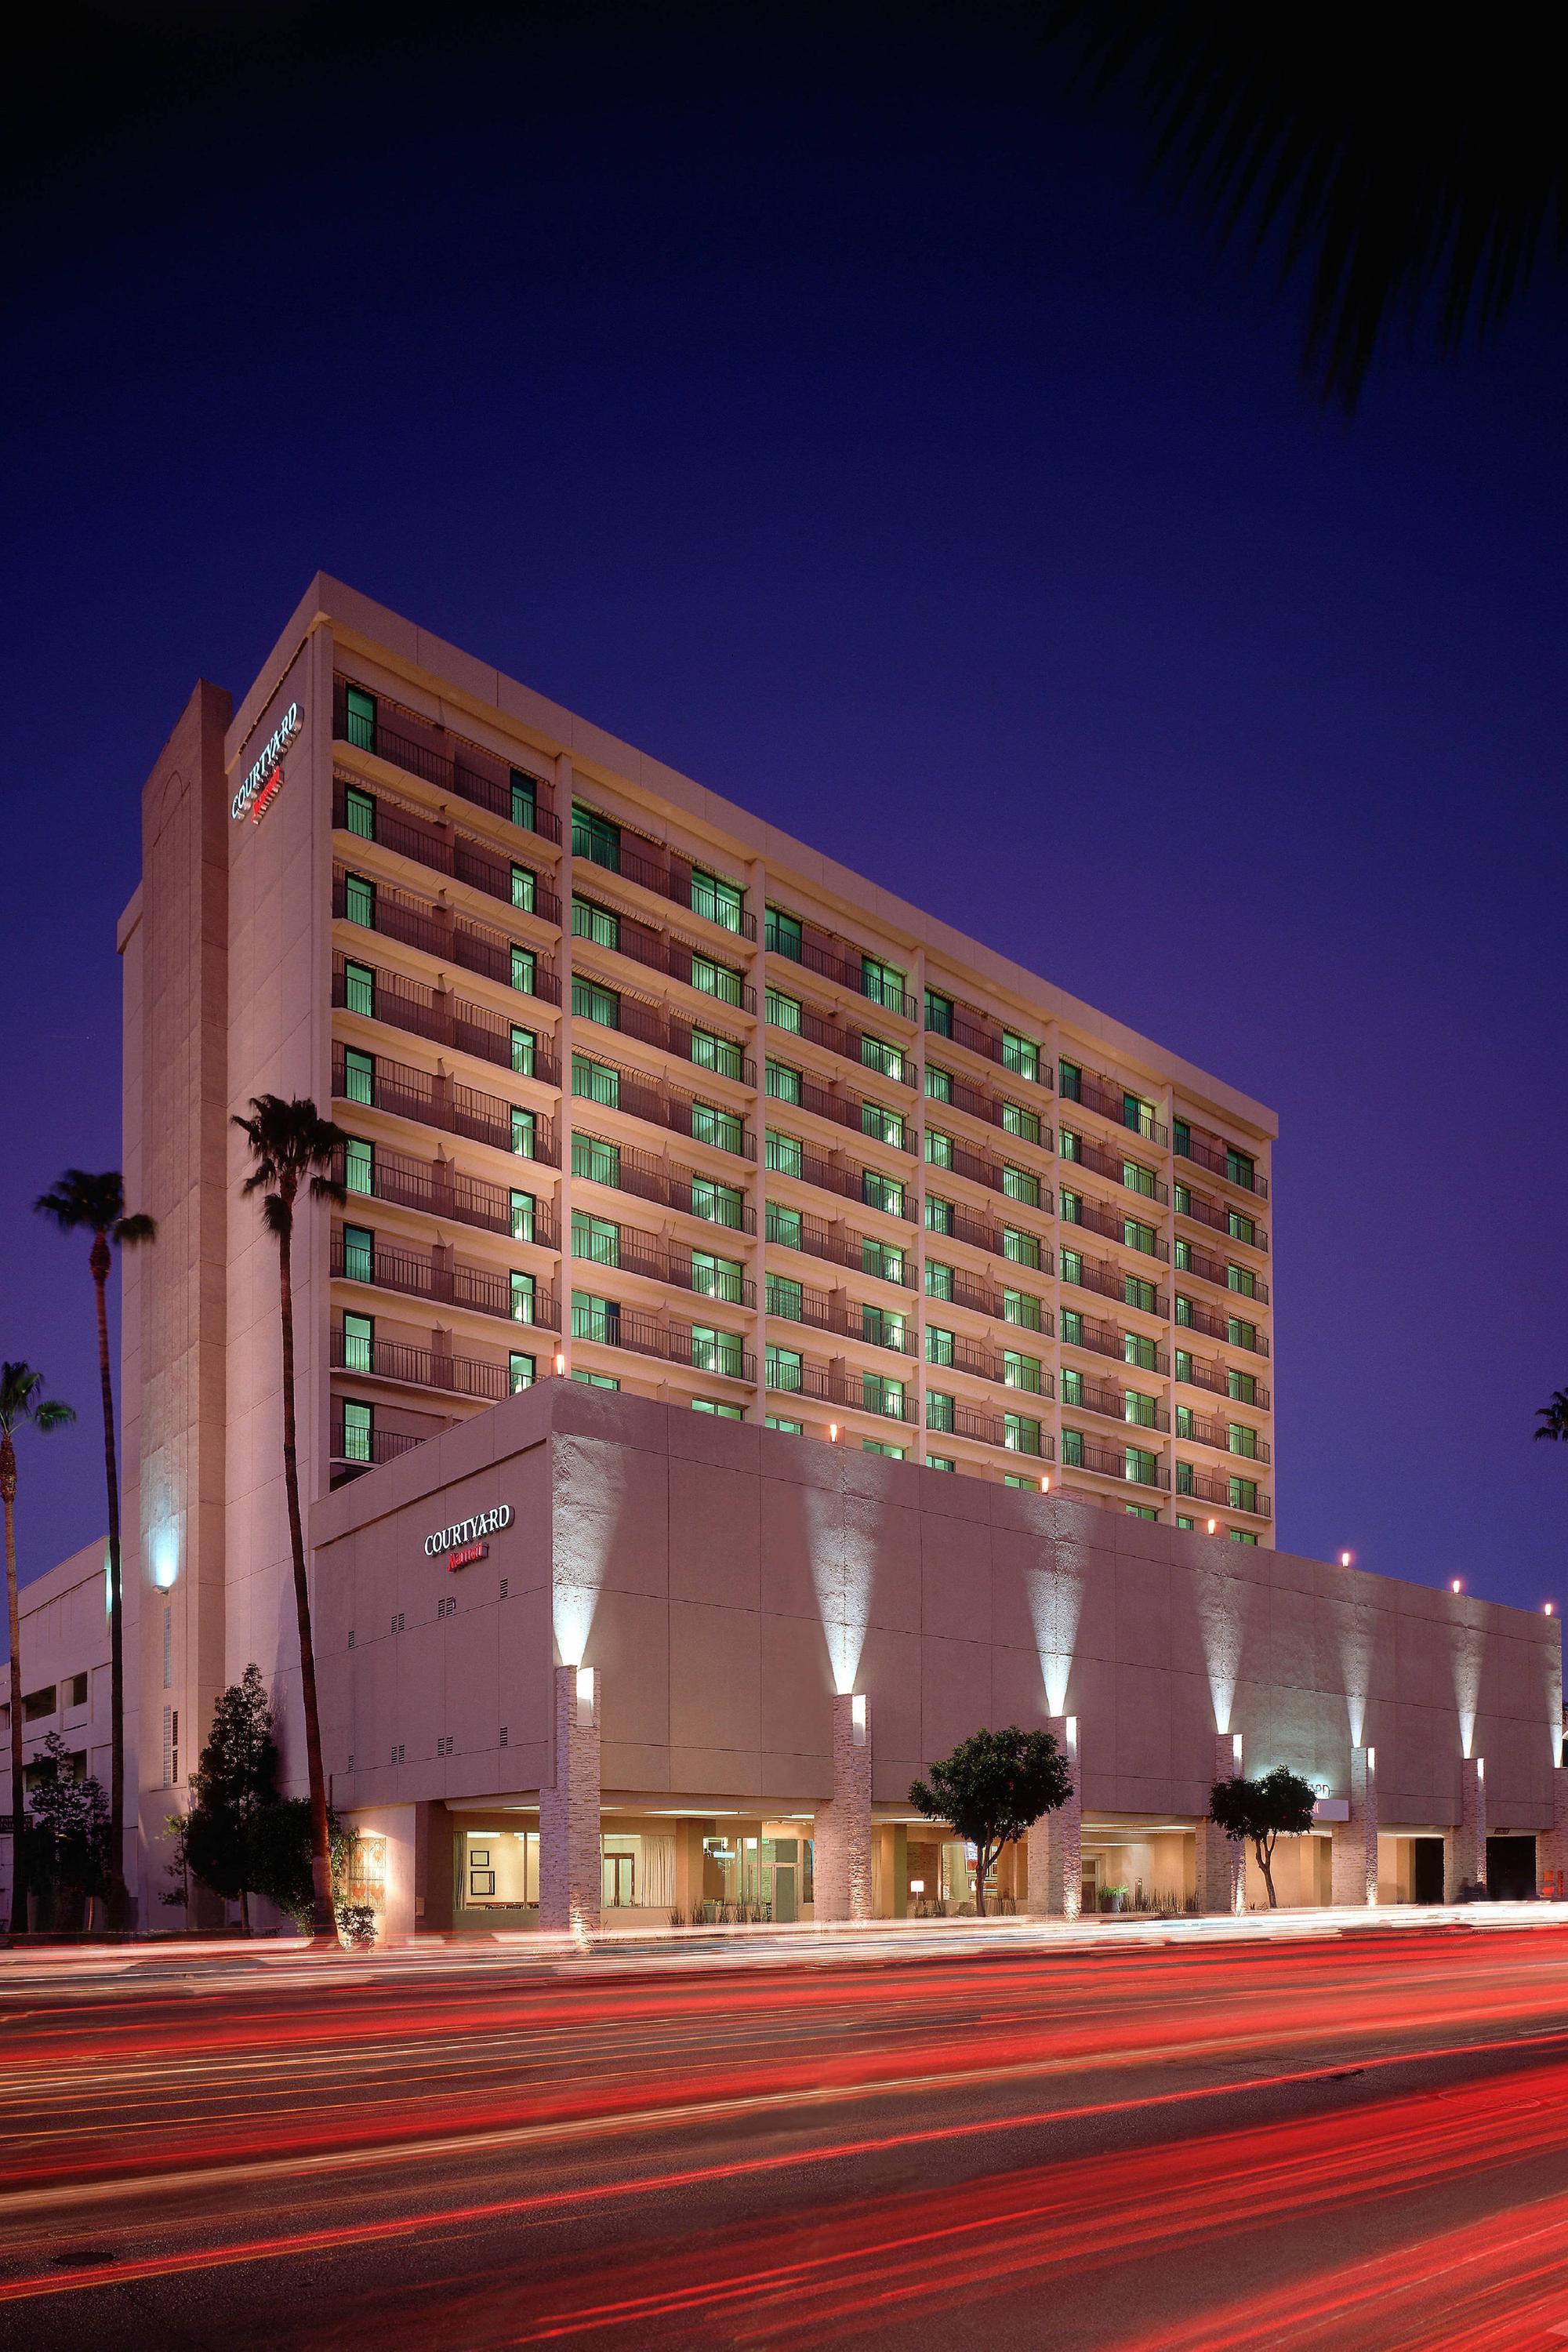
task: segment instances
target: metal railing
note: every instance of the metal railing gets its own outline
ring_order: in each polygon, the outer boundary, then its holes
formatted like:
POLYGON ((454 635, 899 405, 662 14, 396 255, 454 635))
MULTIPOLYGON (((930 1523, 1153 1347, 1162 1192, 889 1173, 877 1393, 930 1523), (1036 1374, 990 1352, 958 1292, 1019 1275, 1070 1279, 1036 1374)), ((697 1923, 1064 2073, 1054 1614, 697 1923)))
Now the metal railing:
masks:
POLYGON ((630 1147, 619 1146, 579 1129, 573 1139, 573 1175, 700 1218, 721 1228, 755 1234, 755 1211, 749 1202, 714 1197, 714 1181, 630 1147))
MULTIPOLYGON (((868 972, 846 940, 830 946, 780 931, 771 915, 764 924, 764 943, 767 952, 836 982, 908 1023, 915 1024, 920 1011, 916 1000, 900 987, 884 980, 879 968, 868 972)), ((879 959, 871 959, 874 966, 879 966, 879 959)))
POLYGON ((1063 1341, 1126 1365, 1130 1371, 1152 1371, 1162 1378, 1169 1372, 1169 1358, 1163 1348, 1154 1348, 1151 1362, 1143 1362, 1128 1356, 1129 1342, 1141 1350, 1147 1345, 1142 1336, 1080 1315, 1076 1335, 1070 1337, 1064 1320, 1063 1341))
POLYGON ((455 963, 556 1005, 560 1001, 560 983, 539 950, 493 932, 449 910, 416 898, 392 886, 374 881, 368 891, 351 890, 348 872, 339 867, 333 877, 333 915, 413 946, 443 962, 455 963), (514 948, 529 961, 520 967, 513 955, 514 948))
POLYGON ((1187 1371, 1178 1370, 1177 1377, 1182 1384, 1197 1387, 1228 1402, 1256 1410, 1268 1411, 1270 1405, 1270 1393, 1267 1386, 1251 1375, 1246 1375, 1252 1382, 1252 1394, 1247 1397, 1232 1396, 1229 1386, 1229 1375, 1225 1368, 1189 1359, 1187 1371))
POLYGON ((1231 1480, 1227 1474, 1208 1472, 1190 1465, 1182 1465, 1182 1477, 1177 1489, 1178 1500, 1184 1496, 1226 1511, 1232 1511, 1268 1520, 1271 1517, 1271 1498, 1250 1480, 1237 1478, 1244 1497, 1248 1486, 1253 1490, 1252 1501, 1234 1497, 1231 1480))
POLYGON ((1184 1186, 1186 1195, 1184 1202, 1178 1203, 1177 1214, 1201 1223, 1239 1246, 1255 1248, 1266 1254, 1269 1248, 1267 1229, 1254 1218, 1247 1216, 1243 1221, 1252 1228, 1250 1234, 1237 1234, 1231 1227, 1231 1216, 1241 1213, 1229 1211, 1224 1204, 1213 1202, 1184 1186))
POLYGON ((1113 1210, 1087 1195, 1079 1195, 1076 1213, 1069 1216, 1064 1204, 1062 1211, 1062 1223, 1096 1234, 1142 1254, 1168 1262, 1170 1257, 1170 1245, 1163 1236, 1151 1233, 1147 1242, 1130 1238, 1126 1229, 1129 1223, 1142 1224, 1144 1221, 1113 1210))
POLYGON ((693 971, 694 958, 712 962, 707 950, 671 932, 656 931, 640 920, 578 896, 575 905, 597 919, 586 929, 578 929, 574 916, 574 936, 591 949, 625 957, 648 970, 654 970, 695 989, 716 1003, 754 1014, 757 992, 751 983, 726 972, 723 992, 700 986, 693 971))
POLYGON ((1075 1383, 1064 1384, 1063 1410, 1080 1410, 1123 1423, 1129 1431, 1145 1428, 1168 1433, 1171 1415, 1162 1403, 1153 1405, 1152 1418, 1135 1417, 1127 1412, 1126 1391, 1079 1376, 1075 1383), (1073 1393, 1064 1392, 1069 1385, 1073 1393))
POLYGON ((574 823, 573 832, 574 858, 579 863, 595 866, 701 918, 730 935, 754 942, 757 937, 756 917, 743 907, 734 911, 734 919, 714 892, 696 879, 690 863, 650 838, 616 823, 612 828, 613 837, 574 823))
POLYGON ((1249 1304, 1266 1306, 1269 1300, 1269 1287, 1266 1280, 1247 1269, 1241 1269, 1251 1280, 1251 1288, 1239 1287, 1231 1282, 1229 1265, 1186 1244, 1184 1257, 1174 1270, 1180 1274, 1193 1274, 1249 1304))
POLYGON ((446 829, 335 771, 333 799, 333 826, 384 847, 552 925, 560 925, 561 901, 553 889, 529 867, 517 867, 500 854, 468 835, 446 829), (372 832, 366 836, 349 824, 348 793, 352 790, 373 803, 372 832), (526 901, 518 898, 516 873, 526 875, 526 901))
POLYGON ((916 1399, 912 1381, 888 1384, 877 1375, 859 1376, 805 1361, 798 1365, 778 1362, 776 1357, 767 1377, 767 1388, 781 1393, 795 1394, 913 1425, 916 1418, 916 1399))
POLYGON ((561 841, 561 826, 550 805, 551 788, 543 779, 385 696, 374 695, 374 719, 350 715, 347 705, 349 680, 338 674, 333 680, 333 736, 405 771, 554 844, 561 841), (513 774, 524 776, 531 791, 521 797, 513 787, 513 774))
POLYGON ((537 1038, 527 1051, 527 1067, 519 1066, 510 1024, 501 1016, 474 1002, 437 991, 390 970, 361 964, 361 972, 369 972, 368 983, 356 973, 351 982, 344 956, 334 959, 331 1002, 334 1006, 485 1060, 548 1086, 559 1083, 559 1066, 547 1039, 537 1038))
POLYGON ((1250 1430, 1250 1424, 1241 1423, 1236 1425, 1248 1429, 1253 1441, 1251 1449, 1233 1445, 1230 1435, 1230 1425, 1190 1413, 1178 1432, 1178 1437, 1210 1445, 1233 1455, 1238 1460, 1259 1463, 1266 1466, 1271 1462, 1271 1449, 1267 1440, 1250 1430))
POLYGON ((828 1223, 809 1214, 784 1210, 773 1202, 768 1203, 766 1240, 773 1245, 793 1248, 825 1262, 839 1265, 872 1278, 889 1281, 909 1291, 916 1287, 913 1244, 900 1250, 899 1272, 889 1272, 885 1245, 849 1228, 828 1223))
POLYGON ((373 1428, 367 1431, 354 1430, 351 1440, 343 1420, 335 1420, 330 1427, 330 1457, 334 1469, 342 1469, 346 1475, 357 1475, 397 1458, 453 1424, 449 1419, 434 1423, 429 1431, 418 1433, 373 1428))
MULTIPOLYGON (((556 1231, 552 1211, 546 1202, 534 1201, 530 1231, 515 1231, 510 1189, 467 1174, 447 1160, 426 1161, 377 1144, 367 1170, 362 1160, 353 1164, 355 1181, 348 1190, 349 1210, 356 1198, 374 1199, 545 1247, 556 1246, 556 1231), (368 1174, 368 1187, 359 1181, 368 1174)), ((345 1153, 335 1154, 334 1172, 339 1182, 345 1180, 345 1153)))
MULTIPOLYGON (((1223 1139, 1189 1127, 1186 1141, 1178 1143, 1174 1156, 1190 1161, 1260 1199, 1268 1197, 1268 1178, 1254 1167, 1249 1177, 1240 1171, 1232 1154, 1223 1139)), ((1244 1160, 1250 1160, 1251 1155, 1241 1155, 1244 1160)))
POLYGON ((686 1367, 702 1375, 755 1384, 755 1358, 731 1335, 720 1332, 713 1340, 698 1339, 691 1329, 663 1325, 653 1317, 607 1302, 605 1310, 587 1310, 574 1304, 571 1315, 572 1339, 615 1348, 686 1367))
POLYGON ((528 1290, 515 1290, 510 1273, 434 1256, 427 1258, 395 1249, 377 1240, 369 1250, 347 1247, 342 1225, 332 1226, 330 1271, 335 1276, 418 1298, 427 1303, 462 1307, 524 1328, 559 1328, 556 1303, 549 1285, 535 1281, 528 1290), (519 1312, 520 1302, 526 1302, 527 1312, 519 1312))
POLYGON ((1091 1136, 1076 1138, 1074 1149, 1068 1153, 1059 1139, 1061 1168, 1082 1167, 1124 1188, 1137 1197, 1151 1200, 1161 1205, 1168 1205, 1171 1197, 1169 1185, 1164 1180, 1147 1171, 1152 1179, 1152 1192, 1143 1185, 1127 1181, 1124 1171, 1130 1162, 1126 1154, 1113 1153, 1106 1150, 1091 1136))
POLYGON ((1168 1491, 1171 1484, 1169 1472, 1163 1465, 1136 1458, 1133 1454, 1102 1446, 1093 1440, 1075 1432, 1076 1445, 1068 1447, 1065 1432, 1061 1463, 1064 1469, 1077 1468, 1138 1486, 1168 1491))
POLYGON ((618 1227, 613 1236, 589 1233, 585 1248, 581 1234, 573 1235, 573 1263, 595 1265, 664 1283, 721 1304, 754 1308, 756 1286, 751 1276, 715 1267, 697 1267, 689 1250, 670 1250, 633 1227, 618 1227))
POLYGON ((694 1049, 698 1033, 705 1024, 675 1013, 654 1001, 630 992, 605 987, 603 992, 616 999, 616 1020, 598 1023, 593 1012, 574 1008, 576 1017, 604 1028, 607 1034, 623 1034, 663 1050, 700 1069, 710 1070, 720 1081, 755 1087, 755 1062, 742 1050, 740 1042, 715 1024, 706 1032, 717 1039, 725 1055, 722 1061, 702 1062, 694 1049))
POLYGON ((550 1117, 465 1086, 443 1075, 425 1072, 379 1055, 358 1056, 355 1050, 337 1042, 332 1047, 332 1087, 334 1097, 377 1108, 541 1164, 557 1165, 554 1124, 550 1117), (521 1112, 521 1125, 514 1118, 514 1111, 521 1112))
POLYGON ((1018 1294, 1027 1310, 1032 1310, 1033 1320, 1020 1319, 1007 1314, 1007 1302, 1002 1291, 958 1268, 952 1269, 951 1288, 946 1297, 927 1288, 928 1311, 948 1304, 1013 1324, 1018 1329, 1049 1337, 1054 1333, 1054 1318, 1048 1306, 1027 1292, 1018 1294))
POLYGON ((1129 1276, 1111 1263, 1080 1258, 1076 1276, 1068 1270, 1067 1252, 1064 1247, 1061 1281, 1142 1311, 1163 1317, 1169 1312, 1169 1301, 1166 1294, 1143 1283, 1142 1277, 1129 1276), (1127 1297, 1127 1284, 1131 1280, 1152 1289, 1152 1301, 1147 1307, 1127 1297))
POLYGON ((1203 1301, 1188 1300, 1185 1312, 1178 1315, 1176 1329, 1192 1329, 1266 1358, 1270 1353, 1268 1339, 1245 1318, 1228 1318, 1218 1313, 1203 1301), (1243 1331, 1250 1331, 1251 1337, 1239 1336, 1243 1331))
POLYGON ((1132 1090, 1089 1068, 1076 1065, 1077 1076, 1069 1081, 1065 1076, 1058 1090, 1062 1103, 1073 1102, 1162 1147, 1169 1146, 1170 1131, 1142 1102, 1132 1090))
POLYGON ((755 1138, 740 1116, 719 1106, 710 1106, 647 1075, 621 1065, 600 1062, 586 1055, 574 1055, 571 1089, 574 1098, 615 1109, 740 1158, 753 1161, 756 1156, 755 1138))
POLYGON ((384 1339, 374 1335, 346 1334, 341 1323, 332 1325, 330 1357, 331 1369, 489 1402, 499 1401, 512 1391, 506 1362, 450 1353, 440 1348, 384 1339))

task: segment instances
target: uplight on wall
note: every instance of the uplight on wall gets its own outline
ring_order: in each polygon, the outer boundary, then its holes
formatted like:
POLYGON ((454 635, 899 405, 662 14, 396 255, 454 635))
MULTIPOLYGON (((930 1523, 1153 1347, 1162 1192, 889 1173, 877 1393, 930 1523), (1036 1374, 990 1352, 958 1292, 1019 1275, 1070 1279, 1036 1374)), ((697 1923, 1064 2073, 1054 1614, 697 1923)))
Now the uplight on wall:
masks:
POLYGON ((828 1433, 830 1443, 837 1444, 839 1436, 838 1424, 835 1422, 830 1422, 828 1433))
POLYGON ((1451 1580, 1450 1587, 1451 1592, 1457 1595, 1462 1591, 1462 1580, 1456 1578, 1451 1580))
POLYGON ((1050 1479, 1048 1475, 1041 1476, 1040 1488, 1043 1495, 1048 1495, 1050 1491, 1050 1479))
POLYGON ((1340 1556, 1340 1565, 1346 1570, 1351 1567, 1352 1559, 1352 1554, 1348 1550, 1342 1550, 1340 1556))
POLYGON ((1212 1536, 1216 1532, 1217 1521, 1211 1517, 1206 1522, 1206 1531, 1212 1536))
POLYGON ((557 1351, 554 1360, 554 1369, 557 1376, 563 1376, 565 1370, 565 1359, 563 1351, 557 1351))
POLYGON ((1554 1603, 1549 1600, 1543 1605, 1544 1615, 1551 1618, 1554 1613, 1554 1603))

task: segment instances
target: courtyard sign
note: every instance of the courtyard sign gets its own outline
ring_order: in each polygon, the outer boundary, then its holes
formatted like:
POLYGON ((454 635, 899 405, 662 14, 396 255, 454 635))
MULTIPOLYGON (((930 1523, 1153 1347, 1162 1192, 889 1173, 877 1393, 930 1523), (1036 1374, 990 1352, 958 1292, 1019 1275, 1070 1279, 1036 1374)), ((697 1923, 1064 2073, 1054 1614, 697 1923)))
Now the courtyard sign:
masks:
POLYGON ((297 703, 291 703, 257 761, 251 766, 230 803, 233 821, 243 821, 247 814, 257 823, 281 782, 280 761, 284 752, 300 730, 301 716, 297 703))
POLYGON ((449 1573, 485 1557, 489 1549, 485 1538, 510 1526, 513 1516, 511 1505, 504 1504, 439 1530, 425 1538, 425 1556, 434 1559, 445 1557, 449 1573))

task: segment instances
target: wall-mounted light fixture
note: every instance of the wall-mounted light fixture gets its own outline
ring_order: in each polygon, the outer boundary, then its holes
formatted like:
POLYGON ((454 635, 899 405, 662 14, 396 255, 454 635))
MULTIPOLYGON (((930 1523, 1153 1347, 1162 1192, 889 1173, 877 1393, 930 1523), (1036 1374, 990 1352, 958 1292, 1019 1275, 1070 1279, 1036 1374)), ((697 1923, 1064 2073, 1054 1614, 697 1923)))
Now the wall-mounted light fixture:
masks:
POLYGON ((1351 1567, 1352 1556, 1349 1550, 1342 1550, 1340 1556, 1340 1565, 1346 1570, 1351 1567))

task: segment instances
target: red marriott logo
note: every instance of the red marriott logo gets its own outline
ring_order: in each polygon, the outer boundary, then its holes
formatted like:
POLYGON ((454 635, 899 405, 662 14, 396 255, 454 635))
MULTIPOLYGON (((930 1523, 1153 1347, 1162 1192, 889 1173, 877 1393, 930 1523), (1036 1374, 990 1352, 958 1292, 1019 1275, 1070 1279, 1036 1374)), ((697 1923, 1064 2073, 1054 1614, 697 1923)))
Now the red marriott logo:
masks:
POLYGON ((447 1563, 447 1572, 453 1572, 488 1556, 489 1544, 481 1541, 470 1543, 448 1554, 447 1563))

